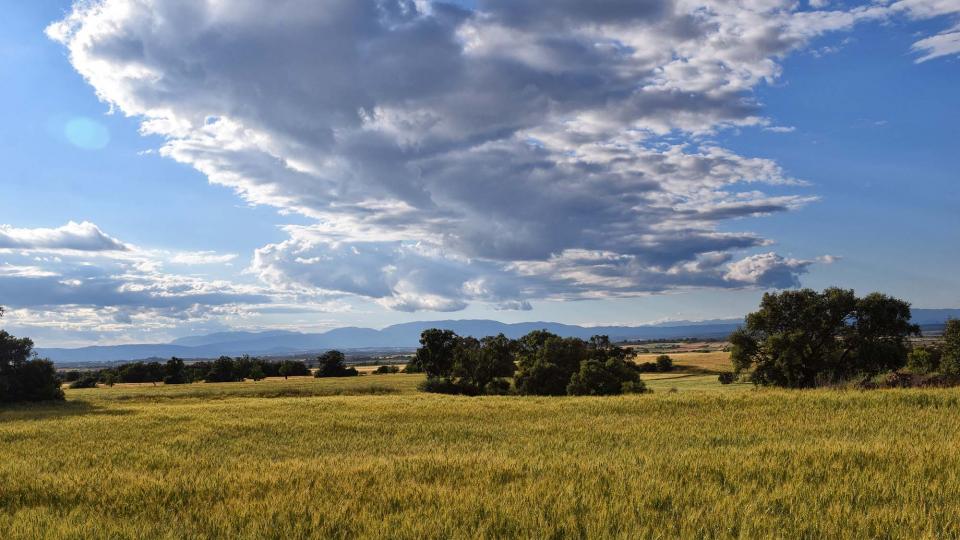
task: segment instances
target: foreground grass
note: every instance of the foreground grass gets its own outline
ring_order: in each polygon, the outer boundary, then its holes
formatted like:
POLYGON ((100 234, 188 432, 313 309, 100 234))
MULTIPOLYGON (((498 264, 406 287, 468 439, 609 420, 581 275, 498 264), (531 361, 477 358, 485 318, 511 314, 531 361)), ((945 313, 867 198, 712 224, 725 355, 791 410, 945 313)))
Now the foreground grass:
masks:
POLYGON ((163 538, 266 537, 279 538, 375 536, 397 538, 562 537, 714 537, 901 538, 960 537, 960 390, 897 390, 860 393, 825 391, 755 391, 738 386, 711 389, 706 380, 677 392, 608 398, 456 397, 415 393, 416 375, 393 375, 332 381, 308 379, 169 388, 139 387, 68 391, 68 403, 0 410, 0 538, 163 538), (393 390, 371 392, 371 383, 393 390), (298 395, 285 395, 284 388, 298 388, 298 395))

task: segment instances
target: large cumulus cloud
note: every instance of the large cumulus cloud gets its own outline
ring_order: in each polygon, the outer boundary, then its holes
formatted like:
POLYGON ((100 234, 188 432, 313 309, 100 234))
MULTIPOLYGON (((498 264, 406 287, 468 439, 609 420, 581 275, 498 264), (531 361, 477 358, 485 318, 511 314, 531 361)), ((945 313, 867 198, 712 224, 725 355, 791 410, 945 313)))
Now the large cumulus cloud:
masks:
POLYGON ((821 34, 902 11, 916 18, 953 13, 933 0, 864 5, 844 10, 810 10, 788 0, 661 0, 594 2, 581 1, 485 0, 474 10, 426 0, 303 0, 223 2, 209 0, 106 0, 81 3, 48 33, 67 47, 73 64, 110 106, 143 119, 143 131, 166 137, 161 153, 194 167, 251 202, 312 217, 314 226, 288 228, 290 240, 258 249, 251 269, 273 287, 359 295, 399 310, 457 310, 474 300, 522 310, 534 299, 631 295, 687 287, 790 286, 811 262, 738 252, 766 246, 771 242, 749 232, 720 232, 725 221, 791 210, 815 199, 773 161, 737 154, 709 142, 710 135, 725 128, 769 125, 751 91, 781 74, 778 60, 821 34), (770 185, 795 186, 794 194, 768 195, 770 185))

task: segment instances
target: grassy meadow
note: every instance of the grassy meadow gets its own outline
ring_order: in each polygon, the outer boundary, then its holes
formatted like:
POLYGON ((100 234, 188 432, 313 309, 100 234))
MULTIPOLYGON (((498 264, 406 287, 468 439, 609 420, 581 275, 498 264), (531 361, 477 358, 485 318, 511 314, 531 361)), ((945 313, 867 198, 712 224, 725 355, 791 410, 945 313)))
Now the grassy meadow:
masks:
POLYGON ((338 380, 305 378, 171 387, 144 385, 67 391, 67 403, 0 409, 0 538, 342 538, 358 536, 400 538, 578 537, 645 538, 787 537, 820 538, 909 538, 960 537, 960 390, 889 390, 865 392, 756 390, 747 385, 719 386, 715 374, 646 374, 654 394, 596 398, 462 397, 418 393, 418 375, 367 376, 338 380))

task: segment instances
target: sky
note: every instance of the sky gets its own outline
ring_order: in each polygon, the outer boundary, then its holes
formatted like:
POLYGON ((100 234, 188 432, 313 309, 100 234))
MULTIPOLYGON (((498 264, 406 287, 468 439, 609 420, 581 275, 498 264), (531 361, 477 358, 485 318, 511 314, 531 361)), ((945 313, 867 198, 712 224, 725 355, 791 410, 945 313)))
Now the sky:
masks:
POLYGON ((960 0, 838 1, 606 0, 481 0, 453 3, 424 0, 94 0, 0 1, 0 298, 4 328, 46 347, 165 341, 181 336, 236 329, 321 331, 342 326, 378 327, 414 320, 487 318, 510 322, 543 320, 580 324, 626 324, 739 317, 754 308, 764 291, 835 286, 893 294, 925 308, 960 306, 960 0))

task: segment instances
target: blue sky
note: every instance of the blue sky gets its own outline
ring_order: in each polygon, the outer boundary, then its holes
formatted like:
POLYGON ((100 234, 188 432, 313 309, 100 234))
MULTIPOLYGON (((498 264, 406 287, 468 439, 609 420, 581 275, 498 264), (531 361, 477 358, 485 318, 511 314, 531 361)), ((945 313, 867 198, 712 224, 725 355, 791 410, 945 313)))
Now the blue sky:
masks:
POLYGON ((771 2, 733 12, 705 2, 665 4, 641 13, 626 7, 583 8, 590 3, 480 2, 463 11, 427 3, 288 2, 286 9, 189 12, 178 3, 153 0, 132 11, 111 0, 99 12, 78 10, 61 28, 73 8, 69 1, 5 2, 0 27, 0 179, 0 304, 7 307, 5 326, 45 346, 150 341, 227 328, 316 330, 349 325, 377 327, 410 320, 471 318, 592 324, 737 317, 754 307, 763 291, 800 285, 888 291, 923 307, 960 307, 960 154, 960 64, 956 46, 960 4, 930 2, 794 4, 771 2), (777 39, 759 40, 749 32, 760 20, 777 39))

